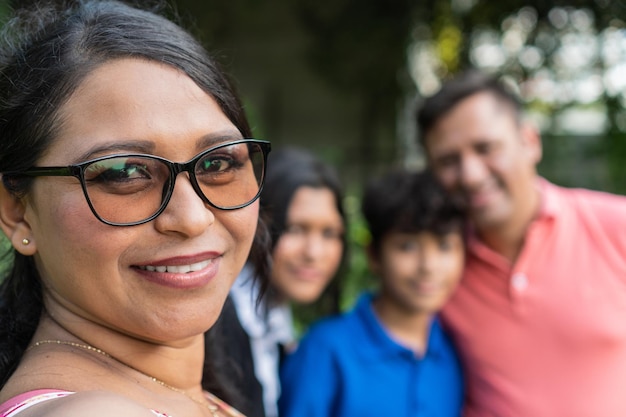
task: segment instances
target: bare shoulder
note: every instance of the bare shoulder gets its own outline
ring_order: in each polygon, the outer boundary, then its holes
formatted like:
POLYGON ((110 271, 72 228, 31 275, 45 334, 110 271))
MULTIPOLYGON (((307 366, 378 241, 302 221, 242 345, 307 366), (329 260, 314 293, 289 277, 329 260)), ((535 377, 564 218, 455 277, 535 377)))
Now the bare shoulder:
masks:
POLYGON ((137 417, 156 417, 150 410, 138 403, 130 399, 115 393, 104 391, 81 391, 64 397, 44 402, 31 407, 19 413, 19 417, 82 417, 86 416, 95 417, 110 417, 114 416, 137 417))

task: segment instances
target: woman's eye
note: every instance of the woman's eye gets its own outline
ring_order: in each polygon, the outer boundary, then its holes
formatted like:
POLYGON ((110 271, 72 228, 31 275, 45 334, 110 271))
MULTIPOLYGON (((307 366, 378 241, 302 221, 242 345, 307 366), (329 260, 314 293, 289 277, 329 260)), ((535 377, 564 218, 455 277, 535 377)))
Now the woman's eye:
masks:
POLYGON ((151 178, 148 166, 144 164, 123 163, 116 166, 107 166, 95 164, 87 169, 85 173, 86 180, 93 182, 119 182, 142 178, 151 178))
POLYGON ((236 166, 236 162, 234 159, 221 156, 219 157, 208 157, 205 159, 200 161, 199 165, 199 169, 201 173, 212 173, 223 172, 228 170, 236 166))
POLYGON ((341 239, 344 233, 340 230, 334 229, 329 229, 331 228, 327 229, 324 229, 322 234, 324 238, 329 239, 341 239))
POLYGON ((401 251, 405 251, 405 252, 409 251, 413 251, 417 249, 419 245, 415 242, 411 241, 403 241, 405 242, 400 242, 398 243, 398 247, 401 251))
POLYGON ((293 224, 291 225, 287 225, 285 228, 284 233, 287 234, 301 234, 305 233, 305 228, 300 225, 293 224))

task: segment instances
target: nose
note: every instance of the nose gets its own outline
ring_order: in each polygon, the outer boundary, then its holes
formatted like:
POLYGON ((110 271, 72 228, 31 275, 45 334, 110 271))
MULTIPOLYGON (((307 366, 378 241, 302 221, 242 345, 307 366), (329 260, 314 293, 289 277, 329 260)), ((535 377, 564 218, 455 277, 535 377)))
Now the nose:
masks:
POLYGON ((323 256, 325 248, 325 244, 323 236, 318 233, 308 233, 305 241, 304 252, 307 259, 313 260, 318 259, 323 256))
POLYGON ((430 243, 423 243, 419 245, 419 250, 418 254, 419 258, 419 270, 420 274, 426 275, 430 275, 432 273, 437 262, 437 250, 435 246, 430 243))
POLYGON ((198 196, 191 183, 187 173, 182 173, 177 176, 174 188, 170 199, 164 211, 155 220, 155 227, 163 233, 174 233, 189 237, 200 235, 216 220, 212 210, 217 210, 210 207, 198 196))
POLYGON ((473 188, 482 183, 487 173, 487 169, 483 160, 478 155, 466 155, 462 157, 459 169, 460 171, 459 176, 461 185, 467 188, 473 188))

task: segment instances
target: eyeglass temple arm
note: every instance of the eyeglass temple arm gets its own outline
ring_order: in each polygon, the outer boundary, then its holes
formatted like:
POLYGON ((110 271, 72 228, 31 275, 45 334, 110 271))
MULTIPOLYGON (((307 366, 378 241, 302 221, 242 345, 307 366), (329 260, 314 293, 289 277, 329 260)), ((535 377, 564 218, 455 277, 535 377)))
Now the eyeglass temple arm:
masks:
POLYGON ((23 171, 19 171, 7 172, 3 174, 6 176, 30 176, 34 177, 39 176, 76 176, 79 171, 79 167, 69 166, 67 167, 34 167, 23 171))

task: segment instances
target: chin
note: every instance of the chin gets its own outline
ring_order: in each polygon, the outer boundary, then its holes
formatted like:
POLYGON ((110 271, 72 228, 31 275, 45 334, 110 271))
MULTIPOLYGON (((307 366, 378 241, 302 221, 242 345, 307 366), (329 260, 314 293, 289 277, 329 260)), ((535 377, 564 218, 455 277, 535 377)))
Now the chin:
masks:
POLYGON ((490 228, 497 227, 501 226, 506 218, 505 216, 495 210, 488 210, 486 209, 479 212, 475 212, 471 213, 471 217, 473 224, 479 228, 490 228))
POLYGON ((288 298, 292 301, 292 302, 303 305, 313 304, 316 300, 318 300, 321 295, 321 292, 316 292, 312 294, 311 293, 301 294, 303 293, 298 294, 294 294, 288 298))

